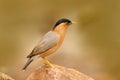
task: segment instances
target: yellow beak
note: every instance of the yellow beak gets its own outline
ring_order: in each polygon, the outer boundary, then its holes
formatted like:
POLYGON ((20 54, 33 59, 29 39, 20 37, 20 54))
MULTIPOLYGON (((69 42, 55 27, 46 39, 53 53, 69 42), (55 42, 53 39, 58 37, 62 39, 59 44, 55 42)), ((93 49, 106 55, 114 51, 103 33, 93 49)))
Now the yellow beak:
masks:
POLYGON ((76 24, 78 22, 72 21, 72 24, 76 24))

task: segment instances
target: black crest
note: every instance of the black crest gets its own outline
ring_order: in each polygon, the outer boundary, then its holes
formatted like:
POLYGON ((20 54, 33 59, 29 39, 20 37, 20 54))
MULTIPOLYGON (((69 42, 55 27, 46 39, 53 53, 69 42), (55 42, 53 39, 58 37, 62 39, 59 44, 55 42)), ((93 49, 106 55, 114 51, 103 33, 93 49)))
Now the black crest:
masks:
POLYGON ((68 19, 64 18, 63 18, 59 20, 58 20, 52 29, 53 31, 59 24, 67 22, 69 26, 71 24, 73 23, 68 19))

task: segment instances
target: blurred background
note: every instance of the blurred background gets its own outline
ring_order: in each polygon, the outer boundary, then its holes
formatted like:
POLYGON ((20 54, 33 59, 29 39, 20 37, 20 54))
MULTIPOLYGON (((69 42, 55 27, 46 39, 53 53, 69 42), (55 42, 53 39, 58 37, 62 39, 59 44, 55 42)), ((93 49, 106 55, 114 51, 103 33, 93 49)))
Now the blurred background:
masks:
POLYGON ((52 63, 63 66, 76 69, 81 72, 87 75, 92 77, 97 80, 120 80, 120 21, 120 0, 51 0, 53 1, 47 0, 0 0, 0 72, 4 72, 11 76, 17 80, 24 80, 37 68, 41 66, 43 61, 42 59, 38 59, 31 64, 25 72, 21 70, 23 66, 26 62, 27 61, 26 57, 32 50, 37 43, 40 38, 48 31, 49 31, 58 19, 63 18, 67 18, 73 21, 77 21, 77 24, 69 27, 66 37, 60 49, 56 52, 48 57, 47 57, 52 63))

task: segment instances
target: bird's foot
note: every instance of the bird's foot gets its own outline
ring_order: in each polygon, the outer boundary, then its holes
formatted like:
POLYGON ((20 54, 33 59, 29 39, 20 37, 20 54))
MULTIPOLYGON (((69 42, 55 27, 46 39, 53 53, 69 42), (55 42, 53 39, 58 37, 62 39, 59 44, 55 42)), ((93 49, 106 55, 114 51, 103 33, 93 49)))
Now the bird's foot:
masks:
POLYGON ((44 60, 44 64, 46 64, 50 66, 51 67, 55 66, 47 60, 45 58, 44 60))

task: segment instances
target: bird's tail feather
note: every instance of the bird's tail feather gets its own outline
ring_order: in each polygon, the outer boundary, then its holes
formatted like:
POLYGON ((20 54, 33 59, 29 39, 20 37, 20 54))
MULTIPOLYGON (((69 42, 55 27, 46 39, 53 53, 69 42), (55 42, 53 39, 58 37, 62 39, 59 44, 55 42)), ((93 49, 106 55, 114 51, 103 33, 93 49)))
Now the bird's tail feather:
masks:
POLYGON ((27 62, 22 69, 22 70, 26 70, 26 69, 34 59, 33 58, 29 58, 27 62))

